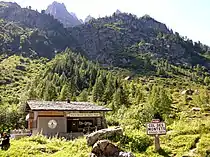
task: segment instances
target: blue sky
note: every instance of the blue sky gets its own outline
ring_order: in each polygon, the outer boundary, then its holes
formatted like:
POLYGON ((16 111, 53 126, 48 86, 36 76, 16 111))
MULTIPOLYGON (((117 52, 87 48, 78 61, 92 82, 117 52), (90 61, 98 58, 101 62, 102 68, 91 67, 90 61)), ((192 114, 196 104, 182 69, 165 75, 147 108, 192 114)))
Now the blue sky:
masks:
MULTIPOLYGON (((79 19, 83 19, 89 14, 95 18, 102 17, 106 15, 110 15, 118 9, 123 12, 127 12, 135 14, 139 17, 147 14, 151 16, 157 20, 164 23, 171 29, 178 32, 183 36, 186 36, 194 41, 200 41, 205 44, 210 45, 210 0, 56 0, 65 4, 69 12, 75 12, 79 19)), ((15 1, 23 7, 31 5, 33 9, 37 9, 39 10, 46 9, 48 5, 55 0, 4 0, 7 1, 15 1)))

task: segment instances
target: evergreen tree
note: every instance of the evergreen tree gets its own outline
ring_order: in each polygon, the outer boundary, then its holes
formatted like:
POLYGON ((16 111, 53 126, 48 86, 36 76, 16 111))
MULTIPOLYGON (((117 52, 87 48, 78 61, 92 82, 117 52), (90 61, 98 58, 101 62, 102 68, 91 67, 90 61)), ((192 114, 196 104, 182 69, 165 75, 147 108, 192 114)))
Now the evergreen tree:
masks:
POLYGON ((204 82, 207 87, 210 83, 210 78, 206 76, 204 79, 204 82))
POLYGON ((120 87, 121 97, 121 104, 127 107, 130 105, 128 97, 129 96, 129 92, 126 82, 124 82, 123 85, 123 87, 120 87))
POLYGON ((135 97, 136 93, 136 85, 132 79, 132 81, 130 85, 130 89, 131 97, 135 97))
POLYGON ((53 83, 52 82, 48 82, 50 83, 47 83, 46 88, 44 92, 44 100, 50 100, 48 101, 55 100, 57 96, 56 89, 53 83))
POLYGON ((92 99, 95 103, 98 99, 99 101, 102 100, 104 91, 104 85, 102 81, 102 77, 100 77, 102 76, 98 77, 98 79, 97 79, 95 84, 93 88, 92 95, 92 99))
POLYGON ((170 98, 164 89, 154 85, 152 88, 152 92, 151 90, 149 97, 148 98, 148 104, 150 108, 154 115, 159 114, 161 116, 168 115, 166 114, 170 113, 171 108, 171 104, 172 102, 170 98))
POLYGON ((143 98, 143 94, 141 90, 143 90, 139 87, 137 87, 135 95, 135 98, 136 104, 140 104, 143 100, 144 96, 143 98))
POLYGON ((63 101, 69 99, 70 98, 70 94, 69 85, 65 84, 65 86, 64 84, 62 88, 58 99, 63 101))
POLYGON ((113 79, 112 74, 109 74, 107 79, 107 83, 105 89, 103 97, 103 101, 106 103, 112 100, 113 93, 115 92, 114 86, 113 83, 113 79))
POLYGON ((87 89, 84 89, 80 94, 78 100, 80 101, 87 102, 88 100, 88 94, 87 89))
POLYGON ((113 111, 115 112, 117 108, 119 108, 121 104, 121 92, 119 88, 115 91, 115 92, 113 96, 113 98, 111 106, 113 111))

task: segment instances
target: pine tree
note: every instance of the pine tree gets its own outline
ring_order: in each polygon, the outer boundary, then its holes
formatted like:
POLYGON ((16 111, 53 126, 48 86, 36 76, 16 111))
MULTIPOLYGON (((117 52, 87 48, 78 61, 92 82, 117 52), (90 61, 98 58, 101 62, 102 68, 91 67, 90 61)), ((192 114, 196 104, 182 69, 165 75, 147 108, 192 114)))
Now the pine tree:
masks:
POLYGON ((112 100, 113 93, 115 92, 113 82, 113 78, 111 74, 109 74, 107 79, 107 83, 105 89, 103 97, 103 101, 106 103, 112 100))
POLYGON ((121 104, 121 93, 120 89, 117 89, 114 94, 113 96, 112 105, 111 103, 112 107, 111 105, 113 111, 115 112, 117 108, 119 108, 121 104))
POLYGON ((137 89, 136 91, 136 85, 133 80, 130 85, 130 89, 131 97, 135 97, 136 93, 137 89))
POLYGON ((92 99, 95 103, 98 99, 99 101, 102 100, 104 91, 104 85, 102 81, 102 77, 100 77, 102 76, 98 77, 98 79, 97 79, 95 84, 93 88, 92 97, 92 99))
POLYGON ((151 109, 151 113, 152 111, 154 115, 156 114, 160 114, 158 115, 163 116, 169 113, 170 113, 171 105, 172 102, 170 97, 169 97, 164 89, 154 85, 152 88, 152 90, 148 98, 148 105, 149 105, 151 109))
POLYGON ((127 107, 130 105, 129 100, 128 98, 129 94, 128 88, 126 82, 124 82, 123 85, 123 87, 120 87, 121 97, 121 104, 122 104, 127 107))
POLYGON ((80 101, 87 102, 88 100, 88 94, 87 89, 84 89, 80 94, 78 100, 80 101))
POLYGON ((204 79, 204 82, 207 87, 210 83, 210 78, 206 76, 204 79))
POLYGON ((57 96, 56 89, 53 83, 52 82, 48 82, 50 83, 47 83, 44 93, 44 100, 50 100, 48 101, 55 100, 57 96))
POLYGON ((136 90, 135 96, 135 100, 136 104, 140 104, 143 100, 144 96, 143 98, 143 94, 140 87, 139 86, 136 90))
POLYGON ((69 85, 65 84, 65 86, 64 84, 62 88, 58 99, 63 101, 69 99, 70 98, 70 94, 69 85))

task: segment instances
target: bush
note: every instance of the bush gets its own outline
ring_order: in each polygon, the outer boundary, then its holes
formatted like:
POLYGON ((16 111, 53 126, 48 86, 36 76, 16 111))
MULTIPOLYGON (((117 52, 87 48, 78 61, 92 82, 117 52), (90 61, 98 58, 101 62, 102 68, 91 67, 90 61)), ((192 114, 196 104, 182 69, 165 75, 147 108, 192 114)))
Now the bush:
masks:
POLYGON ((210 155, 210 134, 204 134, 201 138, 199 143, 198 144, 197 149, 197 153, 199 153, 201 157, 202 156, 206 156, 206 157, 210 155))
POLYGON ((124 136, 122 138, 121 136, 120 142, 120 146, 123 148, 128 149, 128 151, 134 152, 138 152, 138 153, 146 151, 147 148, 151 145, 152 145, 152 138, 151 138, 144 133, 137 130, 132 130, 134 131, 126 131, 124 136))

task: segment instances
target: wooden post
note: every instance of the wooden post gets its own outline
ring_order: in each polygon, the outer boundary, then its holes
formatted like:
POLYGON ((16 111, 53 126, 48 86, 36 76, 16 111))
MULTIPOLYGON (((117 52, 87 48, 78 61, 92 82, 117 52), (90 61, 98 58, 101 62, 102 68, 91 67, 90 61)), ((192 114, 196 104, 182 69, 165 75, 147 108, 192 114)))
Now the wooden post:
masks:
POLYGON ((158 151, 160 150, 160 144, 159 135, 155 135, 155 150, 158 151))

